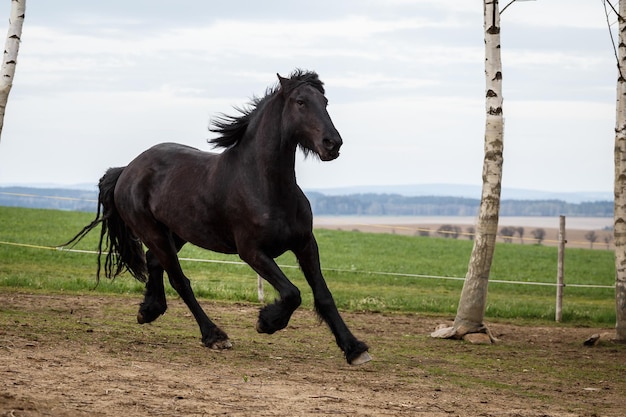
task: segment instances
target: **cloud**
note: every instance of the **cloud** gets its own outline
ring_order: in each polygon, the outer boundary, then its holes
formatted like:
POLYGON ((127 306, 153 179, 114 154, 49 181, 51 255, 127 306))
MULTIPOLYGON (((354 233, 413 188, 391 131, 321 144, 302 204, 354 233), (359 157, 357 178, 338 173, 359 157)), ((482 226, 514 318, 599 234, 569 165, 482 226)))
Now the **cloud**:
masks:
POLYGON ((378 88, 378 94, 388 94, 385 89, 409 91, 442 83, 441 67, 481 62, 481 47, 442 47, 431 41, 427 43, 409 41, 405 32, 440 27, 447 22, 434 22, 425 18, 380 19, 364 16, 349 15, 326 21, 295 22, 278 19, 265 21, 217 19, 207 26, 171 26, 159 32, 136 32, 133 26, 106 27, 114 23, 108 18, 99 23, 95 18, 86 20, 101 30, 84 33, 53 26, 30 26, 20 60, 21 80, 32 90, 49 91, 56 88, 99 91, 158 90, 166 77, 168 84, 179 84, 178 92, 190 91, 221 94, 230 88, 229 79, 245 80, 248 95, 259 94, 259 87, 268 83, 268 75, 276 71, 285 73, 296 67, 333 68, 327 78, 335 87, 356 88, 378 88), (207 77, 205 68, 220 75, 207 77), (389 64, 397 63, 390 72, 389 64), (222 72, 221 68, 228 68, 228 73, 222 72))
MULTIPOLYGON (((501 25, 513 24, 531 27, 549 27, 555 30, 559 28, 590 28, 599 29, 606 28, 606 22, 603 5, 601 1, 578 0, 567 0, 566 2, 555 0, 539 0, 525 2, 519 1, 507 8, 501 16, 501 25)), ((501 8, 505 5, 503 2, 501 8)))
MULTIPOLYGON (((484 54, 482 5, 478 1, 404 0, 323 0, 313 3, 282 1, 267 3, 251 1, 215 2, 180 1, 178 8, 163 0, 59 2, 36 2, 29 7, 16 76, 5 121, 0 156, 0 182, 20 180, 82 182, 88 177, 96 181, 107 166, 124 164, 153 143, 172 140, 207 149, 209 117, 244 104, 276 83, 276 72, 286 75, 296 67, 318 71, 327 88, 330 113, 345 140, 343 155, 331 164, 305 160, 297 167, 303 186, 325 187, 346 184, 432 182, 480 183, 484 129, 484 54)), ((505 182, 525 189, 552 181, 554 186, 589 184, 610 189, 610 142, 612 138, 615 68, 601 2, 585 0, 540 0, 513 4, 502 17, 506 141, 505 182), (554 179, 550 172, 527 167, 552 167, 560 145, 567 148, 568 160, 580 163, 591 155, 596 169, 586 172, 559 161, 568 176, 554 179), (542 145, 550 151, 538 157, 533 150, 542 145), (601 136, 601 150, 587 148, 601 136)))

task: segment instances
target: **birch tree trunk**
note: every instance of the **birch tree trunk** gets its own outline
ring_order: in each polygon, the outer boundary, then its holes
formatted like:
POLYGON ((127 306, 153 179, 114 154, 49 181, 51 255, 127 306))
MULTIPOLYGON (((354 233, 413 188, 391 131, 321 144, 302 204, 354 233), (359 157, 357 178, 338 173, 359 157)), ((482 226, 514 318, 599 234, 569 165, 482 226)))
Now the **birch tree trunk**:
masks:
POLYGON ((620 0, 618 17, 619 27, 618 35, 619 37, 617 53, 618 61, 618 74, 616 98, 616 120, 614 156, 615 168, 614 191, 614 233, 616 277, 616 339, 626 342, 626 82, 624 70, 624 64, 626 57, 626 19, 626 0, 620 0))
POLYGON ((486 90, 486 114, 482 193, 474 243, 462 292, 453 327, 439 329, 431 334, 432 337, 445 338, 460 338, 469 333, 490 333, 483 322, 486 305, 489 275, 493 257, 498 227, 503 159, 503 135, 504 125, 502 105, 502 69, 500 49, 500 17, 498 0, 484 0, 485 62, 486 90))
POLYGON ((9 94, 12 86, 16 65, 25 14, 25 6, 26 0, 11 0, 11 13, 9 23, 9 27, 5 45, 0 78, 0 138, 2 132, 5 112, 9 94))

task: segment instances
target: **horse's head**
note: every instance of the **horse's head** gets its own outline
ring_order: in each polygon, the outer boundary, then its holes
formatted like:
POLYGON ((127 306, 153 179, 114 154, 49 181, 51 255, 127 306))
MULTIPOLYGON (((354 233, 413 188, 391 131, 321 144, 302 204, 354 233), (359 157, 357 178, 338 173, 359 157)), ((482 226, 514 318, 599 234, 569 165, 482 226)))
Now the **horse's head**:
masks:
POLYGON ((327 111, 328 102, 324 94, 323 85, 315 73, 307 73, 302 76, 293 76, 289 79, 278 76, 280 83, 280 92, 285 100, 282 116, 282 133, 296 140, 298 144, 306 154, 312 152, 318 155, 321 160, 329 161, 339 157, 339 150, 343 142, 327 111))

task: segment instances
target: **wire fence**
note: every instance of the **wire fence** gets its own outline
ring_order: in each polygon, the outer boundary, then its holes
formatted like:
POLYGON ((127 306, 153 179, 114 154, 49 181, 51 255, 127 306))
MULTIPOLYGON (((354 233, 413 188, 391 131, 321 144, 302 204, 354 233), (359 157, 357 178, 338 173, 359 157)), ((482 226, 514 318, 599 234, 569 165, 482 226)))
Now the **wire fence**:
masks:
POLYGON ((0 192, 0 195, 12 196, 13 197, 36 198, 49 199, 65 201, 77 201, 98 203, 98 199, 90 199, 74 197, 54 196, 36 194, 20 193, 12 192, 0 192))
MULTIPOLYGON (((471 240, 474 236, 473 231, 463 231, 458 227, 441 228, 437 230, 429 227, 364 223, 356 223, 352 226, 357 226, 383 230, 394 233, 398 230, 408 234, 427 236, 434 232, 442 236, 455 237, 464 236, 471 240)), ((412 278, 451 280, 464 281, 464 277, 443 276, 423 274, 401 273, 381 271, 371 271, 330 268, 323 268, 327 271, 346 273, 357 273, 370 275, 389 276, 412 278)), ((98 203, 98 199, 89 199, 85 198, 12 192, 0 192, 0 195, 4 195, 16 197, 49 199, 65 201, 74 201, 94 203, 98 203)), ((96 251, 74 249, 14 242, 0 241, 0 244, 38 249, 90 254, 98 254, 96 251)), ((545 286, 558 287, 559 283, 504 280, 495 280, 491 279, 490 283, 545 286)), ((180 258, 180 261, 229 264, 238 265, 247 265, 243 262, 208 259, 180 258)), ((614 289, 615 285, 610 286, 589 284, 567 284, 568 287, 614 289)), ((558 240, 530 238, 518 237, 521 242, 526 241, 537 244, 542 242, 549 243, 558 243, 558 240)), ((511 242, 514 237, 499 235, 504 242, 511 242)), ((282 268, 299 268, 293 265, 278 265, 282 268)), ((590 242, 581 242, 571 241, 567 244, 586 244, 590 242)))
MULTIPOLYGON (((378 271, 373 271, 353 269, 327 268, 322 268, 323 271, 330 271, 334 272, 386 276, 422 279, 434 279, 464 281, 464 277, 445 276, 435 275, 378 271)), ((47 250, 87 254, 98 254, 97 251, 50 246, 4 241, 0 241, 0 245, 20 247, 43 250, 47 250)), ((490 283, 521 285, 526 285, 556 287, 561 284, 546 282, 537 282, 506 280, 499 280, 489 279, 490 283)), ((238 265, 247 265, 245 262, 224 260, 191 258, 181 257, 180 261, 193 262, 238 265)), ((593 288, 614 289, 615 285, 575 284, 566 284, 567 287, 578 288, 593 288)), ((284 265, 277 265, 282 268, 288 268, 297 269, 300 267, 293 265, 284 265)))
MULTIPOLYGON (((474 237, 474 229, 471 225, 463 232, 459 226, 443 225, 435 230, 431 227, 367 223, 358 223, 351 225, 370 231, 375 230, 394 234, 398 231, 406 235, 427 236, 434 232, 441 237, 451 237, 456 238, 463 236, 472 241, 474 237)), ((500 279, 489 279, 490 284, 551 287, 556 288, 557 308, 556 322, 560 321, 559 308, 562 304, 563 287, 593 289, 605 289, 615 291, 616 285, 580 284, 564 284, 563 281, 543 282, 500 279)), ((395 272, 372 270, 331 268, 323 267, 322 271, 348 274, 415 279, 465 281, 465 277, 395 272)), ((517 231, 519 242, 529 241, 535 244, 558 244, 560 252, 566 241, 564 237, 564 223, 560 230, 558 240, 543 239, 543 234, 540 239, 536 238, 531 239, 523 237, 523 228, 508 227, 508 231, 502 228, 498 237, 502 241, 512 244, 513 238, 511 231, 517 231)), ((95 255, 99 254, 99 251, 40 245, 20 242, 0 241, 0 245, 27 248, 37 250, 55 251, 95 255)), ((14 197, 35 198, 98 204, 98 200, 81 197, 45 195, 0 191, 0 195, 6 195, 14 197)), ((244 266, 248 264, 241 261, 217 259, 205 259, 181 257, 180 261, 244 266)), ((264 302, 264 279, 257 274, 257 280, 258 302, 264 302)), ((299 269, 297 265, 278 264, 280 268, 299 269)), ((587 243, 572 241, 567 244, 585 244, 587 243)), ((592 249, 594 242, 590 242, 592 249)), ((324 226, 315 225, 319 228, 324 226)), ((607 249, 609 245, 607 240, 607 249)), ((105 252, 101 254, 109 254, 105 252)))

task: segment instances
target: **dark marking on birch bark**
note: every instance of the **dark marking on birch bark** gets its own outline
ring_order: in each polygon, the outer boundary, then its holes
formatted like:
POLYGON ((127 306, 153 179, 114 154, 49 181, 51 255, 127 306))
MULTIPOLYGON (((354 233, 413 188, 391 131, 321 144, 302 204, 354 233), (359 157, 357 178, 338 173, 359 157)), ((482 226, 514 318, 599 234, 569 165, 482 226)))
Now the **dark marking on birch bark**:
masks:
MULTIPOLYGON (((491 211, 498 212, 500 205, 500 188, 498 185, 496 190, 492 190, 493 194, 494 193, 498 195, 491 195, 483 198, 481 202, 481 206, 490 209, 491 211)), ((494 222, 498 218, 498 214, 493 215, 489 217, 493 218, 494 222)), ((485 217, 481 217, 481 219, 485 220, 485 217)))
MULTIPOLYGON (((487 160, 493 161, 498 160, 502 158, 502 151, 488 151, 490 152, 486 152, 485 155, 484 159, 487 160)), ((501 142, 499 144, 497 143, 494 145, 500 145, 503 143, 501 142)))

